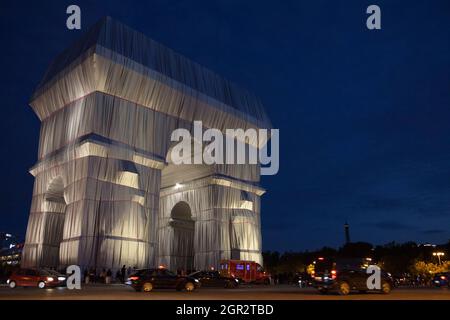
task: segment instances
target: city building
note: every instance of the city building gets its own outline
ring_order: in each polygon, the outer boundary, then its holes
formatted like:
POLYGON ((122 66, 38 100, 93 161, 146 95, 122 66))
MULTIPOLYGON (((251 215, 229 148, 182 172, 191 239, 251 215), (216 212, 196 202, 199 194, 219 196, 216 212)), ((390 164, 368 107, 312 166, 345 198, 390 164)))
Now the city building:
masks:
POLYGON ((19 241, 16 236, 10 233, 4 232, 0 232, 0 266, 14 266, 20 264, 22 251, 23 247, 23 243, 19 243, 19 241))
MULTIPOLYGON (((257 129, 271 128, 271 124, 260 102, 256 97, 214 73, 122 24, 108 17, 101 20, 54 60, 32 96, 30 104, 41 122, 41 130, 38 161, 30 171, 35 178, 32 202, 22 260, 23 267, 62 267, 73 264, 86 268, 110 268, 115 270, 123 265, 139 268, 160 265, 176 270, 204 269, 218 266, 221 259, 239 259, 252 260, 262 264, 261 245, 260 198, 265 191, 259 184, 261 167, 257 164, 174 165, 169 156, 174 144, 170 138, 174 129, 183 128, 193 132, 193 121, 201 120, 204 128, 216 128, 223 132, 228 128, 257 129)), ((245 141, 248 147, 261 148, 250 141, 245 141)))
POLYGON ((16 266, 20 265, 23 248, 23 244, 14 244, 16 245, 9 247, 11 248, 5 248, 0 250, 0 267, 11 266, 16 266))
POLYGON ((18 242, 16 238, 13 234, 5 232, 0 232, 0 250, 7 249, 9 249, 15 246, 17 243, 18 242))

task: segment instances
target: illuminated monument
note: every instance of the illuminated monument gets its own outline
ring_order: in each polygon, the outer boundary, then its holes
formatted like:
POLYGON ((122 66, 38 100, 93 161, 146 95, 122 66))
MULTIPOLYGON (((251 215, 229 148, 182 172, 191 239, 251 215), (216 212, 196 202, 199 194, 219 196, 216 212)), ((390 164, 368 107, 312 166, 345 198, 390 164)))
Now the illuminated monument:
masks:
POLYGON ((172 269, 201 269, 218 265, 220 259, 232 258, 254 260, 261 263, 260 197, 265 191, 258 186, 260 175, 260 165, 174 165, 168 156, 172 146, 170 135, 175 128, 185 128, 192 131, 194 120, 202 120, 204 128, 217 128, 223 131, 227 128, 270 128, 270 123, 258 99, 208 70, 122 24, 105 17, 95 25, 80 39, 55 59, 31 98, 30 104, 41 121, 40 143, 37 163, 30 171, 35 178, 34 189, 22 262, 23 266, 62 267, 75 263, 84 268, 118 268, 124 265, 141 268, 163 264, 172 269))

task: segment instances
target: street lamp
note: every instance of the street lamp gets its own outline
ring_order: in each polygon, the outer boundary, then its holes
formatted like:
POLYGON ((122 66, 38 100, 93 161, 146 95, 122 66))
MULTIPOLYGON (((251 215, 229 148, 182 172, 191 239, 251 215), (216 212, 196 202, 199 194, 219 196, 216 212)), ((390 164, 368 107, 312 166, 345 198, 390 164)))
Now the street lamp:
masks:
POLYGON ((433 252, 433 256, 437 256, 438 258, 439 264, 441 264, 441 256, 444 256, 444 252, 433 252))

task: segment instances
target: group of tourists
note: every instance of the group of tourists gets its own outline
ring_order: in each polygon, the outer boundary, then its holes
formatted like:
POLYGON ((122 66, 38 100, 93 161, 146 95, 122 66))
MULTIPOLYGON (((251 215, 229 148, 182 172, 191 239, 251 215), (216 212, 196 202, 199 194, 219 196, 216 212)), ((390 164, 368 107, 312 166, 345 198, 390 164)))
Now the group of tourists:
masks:
POLYGON ((103 268, 98 274, 95 268, 86 269, 84 273, 84 281, 86 284, 91 283, 103 283, 108 284, 113 283, 124 283, 128 277, 136 271, 136 267, 132 268, 130 265, 127 269, 126 265, 123 265, 122 268, 118 269, 113 279, 113 274, 111 269, 107 269, 103 268))

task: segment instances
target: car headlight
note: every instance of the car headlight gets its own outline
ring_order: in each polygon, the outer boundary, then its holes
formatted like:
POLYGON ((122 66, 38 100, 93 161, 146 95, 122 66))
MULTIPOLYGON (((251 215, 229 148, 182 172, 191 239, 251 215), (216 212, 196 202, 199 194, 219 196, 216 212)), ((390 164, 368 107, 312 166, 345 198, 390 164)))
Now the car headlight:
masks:
POLYGON ((10 282, 10 280, 8 278, 6 282, 8 285, 10 282))
POLYGON ((197 284, 199 281, 198 279, 194 279, 194 280, 197 284))
POLYGON ((47 281, 51 282, 55 280, 54 279, 53 277, 47 277, 47 281))
POLYGON ((58 276, 58 281, 62 281, 66 280, 66 278, 61 276, 59 278, 58 276))

